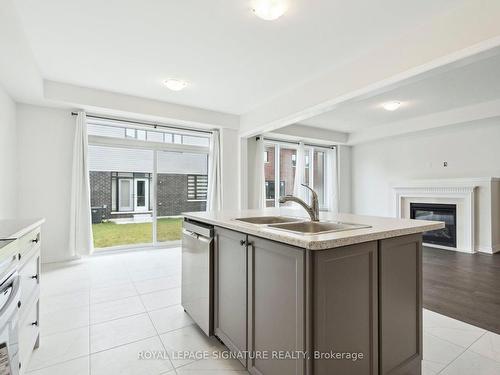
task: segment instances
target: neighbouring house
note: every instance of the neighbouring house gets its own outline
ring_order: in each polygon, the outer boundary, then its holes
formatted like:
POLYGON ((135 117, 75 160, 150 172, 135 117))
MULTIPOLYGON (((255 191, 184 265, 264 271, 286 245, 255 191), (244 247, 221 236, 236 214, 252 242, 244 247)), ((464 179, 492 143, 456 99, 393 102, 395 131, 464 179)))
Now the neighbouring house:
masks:
MULTIPOLYGON (((154 153, 149 150, 123 148, 91 145, 89 149, 89 170, 91 197, 91 207, 102 209, 102 220, 110 220, 127 218, 151 216, 153 207, 153 163, 154 153)), ((208 178, 207 174, 208 164, 207 155, 181 152, 158 152, 157 195, 157 217, 163 217, 176 216, 188 211, 202 211, 206 209, 208 178)))

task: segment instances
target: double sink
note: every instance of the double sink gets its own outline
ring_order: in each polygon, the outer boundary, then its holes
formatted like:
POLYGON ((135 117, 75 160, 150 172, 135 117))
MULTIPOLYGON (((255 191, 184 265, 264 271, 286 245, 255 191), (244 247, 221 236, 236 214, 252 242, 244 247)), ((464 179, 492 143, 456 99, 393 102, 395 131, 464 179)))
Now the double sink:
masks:
POLYGON ((361 229, 371 227, 367 225, 350 223, 335 221, 307 221, 300 218, 281 216, 260 216, 258 217, 236 218, 235 220, 258 225, 264 225, 270 228, 307 235, 329 233, 352 230, 361 229))

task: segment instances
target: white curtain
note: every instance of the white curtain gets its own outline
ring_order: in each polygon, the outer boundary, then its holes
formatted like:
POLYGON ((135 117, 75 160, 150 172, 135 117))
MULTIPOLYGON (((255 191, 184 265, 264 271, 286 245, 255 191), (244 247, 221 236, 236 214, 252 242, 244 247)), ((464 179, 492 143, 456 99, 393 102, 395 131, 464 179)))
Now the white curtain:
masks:
POLYGON ((326 154, 327 155, 326 164, 326 171, 327 169, 326 178, 326 200, 327 206, 329 211, 336 213, 338 213, 338 182, 337 159, 337 154, 336 149, 329 149, 326 154))
POLYGON ((296 164, 295 171, 294 186, 293 195, 303 200, 307 200, 308 196, 308 190, 302 186, 306 181, 305 171, 306 161, 306 154, 304 144, 303 142, 300 142, 297 150, 296 157, 296 164))
POLYGON ((90 190, 88 164, 88 145, 86 116, 85 112, 78 112, 76 119, 76 127, 74 139, 72 173, 71 198, 70 223, 69 246, 69 257, 77 257, 83 255, 90 255, 93 251, 93 244, 90 207, 90 190))
POLYGON ((261 136, 259 136, 256 142, 255 168, 254 173, 253 189, 255 196, 254 203, 255 201, 256 208, 265 208, 266 206, 265 176, 264 167, 264 159, 265 151, 264 138, 261 136))
POLYGON ((210 144, 208 174, 208 198, 207 211, 218 210, 222 209, 221 163, 220 148, 220 132, 216 129, 212 135, 210 144))

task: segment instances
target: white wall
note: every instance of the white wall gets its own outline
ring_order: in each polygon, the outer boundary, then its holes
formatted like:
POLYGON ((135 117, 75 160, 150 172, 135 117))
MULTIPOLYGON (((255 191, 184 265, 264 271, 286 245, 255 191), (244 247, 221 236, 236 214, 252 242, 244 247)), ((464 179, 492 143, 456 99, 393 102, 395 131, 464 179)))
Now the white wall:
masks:
POLYGON ((339 212, 346 213, 350 213, 352 209, 352 199, 351 194, 352 190, 351 183, 352 178, 351 173, 351 147, 339 145, 337 150, 338 164, 338 185, 339 193, 338 191, 339 199, 339 212))
POLYGON ((238 209, 239 205, 239 199, 240 181, 239 168, 240 140, 237 130, 225 128, 227 129, 221 129, 220 137, 221 145, 221 167, 222 189, 222 209, 238 209))
POLYGON ((392 207, 392 186, 399 181, 406 180, 434 178, 452 178, 493 177, 500 176, 500 119, 496 118, 459 125, 356 145, 352 147, 352 197, 353 213, 384 216, 393 216, 392 207), (445 161, 449 164, 446 168, 442 165, 445 161))
POLYGON ((68 243, 72 154, 75 121, 68 110, 55 109, 21 104, 17 104, 17 117, 18 139, 17 145, 18 157, 18 211, 20 217, 45 217, 46 221, 43 227, 42 262, 58 261, 67 258, 65 249, 68 243))
POLYGON ((0 219, 15 218, 16 214, 17 193, 16 178, 17 157, 16 152, 16 106, 12 99, 4 92, 2 87, 0 87, 0 219))

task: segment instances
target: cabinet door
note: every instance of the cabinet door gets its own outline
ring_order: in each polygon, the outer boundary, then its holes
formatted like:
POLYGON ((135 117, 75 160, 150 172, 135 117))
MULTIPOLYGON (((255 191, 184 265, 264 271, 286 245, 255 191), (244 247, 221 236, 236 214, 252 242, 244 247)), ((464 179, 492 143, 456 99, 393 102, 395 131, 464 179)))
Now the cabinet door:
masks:
POLYGON ((355 375, 378 375, 378 353, 377 344, 378 340, 377 301, 377 242, 373 241, 329 250, 313 251, 314 261, 314 326, 313 331, 314 351, 323 354, 332 351, 339 353, 363 353, 363 358, 355 361, 348 359, 319 359, 314 362, 314 375, 344 374, 355 375))
POLYGON ((305 250, 271 241, 249 236, 249 310, 248 314, 249 322, 249 349, 251 353, 267 353, 271 357, 266 359, 255 356, 250 359, 248 366, 250 373, 260 375, 293 375, 304 374, 305 362, 303 358, 295 359, 280 359, 272 358, 272 352, 279 352, 291 354, 305 351, 304 320, 305 291, 304 287, 305 281, 304 270, 305 250))
POLYGON ((379 298, 380 308, 380 374, 385 375, 389 374, 393 375, 402 374, 408 375, 421 373, 422 347, 422 249, 421 235, 410 235, 380 241, 380 266, 379 270, 380 278, 380 294, 379 298))
MULTIPOLYGON (((232 352, 237 352, 247 351, 247 256, 246 235, 241 233, 216 227, 215 232, 215 260, 214 269, 215 279, 214 281, 215 293, 214 325, 216 337, 217 335, 232 352)), ((246 367, 246 360, 242 358, 241 361, 246 367)))

